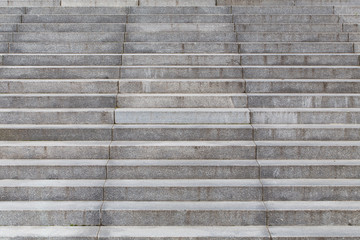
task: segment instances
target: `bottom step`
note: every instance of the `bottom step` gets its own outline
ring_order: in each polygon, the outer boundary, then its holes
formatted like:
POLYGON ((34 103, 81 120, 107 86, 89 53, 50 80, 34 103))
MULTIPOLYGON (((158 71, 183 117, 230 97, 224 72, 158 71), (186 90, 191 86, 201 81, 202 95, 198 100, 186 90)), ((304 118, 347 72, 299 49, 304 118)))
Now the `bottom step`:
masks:
POLYGON ((351 239, 359 239, 360 235, 360 227, 352 226, 288 226, 280 227, 248 226, 244 227, 238 226, 233 227, 203 226, 157 226, 153 227, 143 226, 136 226, 92 227, 66 226, 68 227, 54 226, 45 227, 35 226, 27 226, 15 227, 0 227, 0 239, 15 240, 20 240, 35 239, 39 240, 52 239, 74 240, 75 239, 98 240, 112 240, 116 239, 120 240, 131 239, 155 239, 159 240, 172 239, 185 239, 183 240, 197 239, 250 240, 266 240, 270 239, 277 240, 289 240, 293 239, 299 240, 332 239, 330 240, 351 239))

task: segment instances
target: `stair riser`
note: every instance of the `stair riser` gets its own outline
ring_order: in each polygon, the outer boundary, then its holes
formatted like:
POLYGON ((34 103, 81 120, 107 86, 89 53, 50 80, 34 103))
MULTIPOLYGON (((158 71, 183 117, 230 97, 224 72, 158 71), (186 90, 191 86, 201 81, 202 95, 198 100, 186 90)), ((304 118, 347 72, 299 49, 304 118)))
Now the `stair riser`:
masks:
POLYGON ((258 24, 262 23, 266 24, 271 23, 286 23, 290 24, 293 23, 322 24, 334 24, 342 22, 341 20, 340 22, 340 17, 335 15, 308 15, 302 14, 300 15, 234 15, 234 23, 251 23, 258 24))
POLYGON ((147 7, 143 7, 142 6, 138 7, 130 7, 128 13, 131 14, 231 14, 231 8, 229 7, 212 7, 200 6, 195 8, 193 7, 168 7, 156 6, 151 8, 147 7))
POLYGON ((128 15, 128 23, 232 23, 232 15, 229 14, 225 15, 185 15, 187 16, 181 15, 155 15, 145 14, 143 15, 128 15))
POLYGON ((355 35, 348 33, 331 33, 329 32, 325 33, 303 32, 300 33, 296 32, 242 32, 237 34, 237 41, 240 42, 315 42, 349 42, 349 34, 355 39, 359 35, 355 35))
POLYGON ((24 15, 22 19, 22 23, 126 23, 126 15, 24 15))
POLYGON ((124 33, 108 32, 103 32, 99 33, 93 32, 87 32, 86 34, 82 33, 72 32, 41 32, 40 34, 36 32, 28 32, 24 33, 12 33, 9 37, 5 34, 0 34, 0 41, 11 42, 40 42, 45 45, 45 43, 54 42, 60 43, 67 42, 69 46, 71 43, 82 42, 87 42, 87 44, 94 42, 104 42, 101 44, 109 44, 105 42, 119 42, 119 43, 124 41, 124 33), (12 40, 8 38, 12 36, 12 40))
MULTIPOLYGON (((269 24, 258 24, 253 23, 249 24, 235 24, 235 31, 240 32, 342 32, 342 24, 275 24, 277 23, 269 24)), ((345 28, 345 32, 354 32, 357 28, 354 26, 350 25, 345 28)))
POLYGON ((11 66, 97 66, 95 65, 104 66, 117 66, 121 65, 121 55, 114 55, 116 56, 108 55, 77 55, 73 56, 69 55, 24 55, 2 55, 2 65, 11 66))
POLYGON ((148 128, 144 127, 132 128, 120 128, 115 126, 113 130, 113 141, 124 141, 199 141, 203 140, 216 141, 232 141, 236 140, 243 141, 252 140, 252 130, 250 127, 238 128, 216 128, 216 126, 211 128, 198 128, 194 127, 188 128, 148 128))
POLYGON ((239 79, 237 80, 172 80, 167 80, 121 80, 119 83, 119 93, 243 93, 245 86, 245 82, 239 79))
POLYGON ((9 31, 17 32, 15 31, 22 32, 125 32, 125 24, 111 23, 104 24, 98 23, 46 23, 42 24, 32 23, 26 23, 28 24, 23 24, 3 25, 0 31, 6 31, 6 29, 13 29, 17 27, 17 29, 9 31))
POLYGON ((258 6, 243 6, 239 7, 235 6, 232 9, 232 13, 235 14, 327 14, 325 15, 333 14, 334 8, 333 6, 297 6, 299 7, 287 6, 282 7, 274 6, 268 6, 264 7, 258 6))
POLYGON ((213 43, 209 42, 201 43, 203 42, 197 43, 180 43, 176 42, 172 43, 157 42, 153 43, 143 43, 124 43, 124 52, 127 53, 237 53, 239 52, 237 43, 213 43))
MULTIPOLYGON (((126 42, 174 42, 174 43, 179 42, 219 42, 217 43, 226 42, 224 43, 231 42, 236 42, 236 33, 231 31, 226 32, 223 30, 216 32, 186 32, 186 35, 182 32, 127 32, 125 35, 126 42)), ((200 44, 202 43, 197 43, 200 44)))
POLYGON ((116 95, 102 96, 49 96, 19 96, 7 95, 9 96, 0 97, 0 108, 116 108, 116 95))
MULTIPOLYGON (((160 97, 132 96, 123 96, 119 95, 117 99, 117 107, 122 108, 245 108, 247 105, 247 100, 246 96, 229 96, 231 97, 223 96, 177 96, 160 97)), ((1 99, 0 104, 1 106, 1 99)))
POLYGON ((169 24, 167 23, 163 24, 155 23, 140 23, 138 24, 134 23, 130 23, 126 25, 126 31, 129 32, 162 32, 175 31, 179 32, 205 31, 209 32, 213 31, 217 32, 218 31, 222 32, 223 31, 230 31, 230 32, 234 31, 234 24, 230 23, 197 23, 199 24, 193 23, 188 24, 186 23, 177 23, 169 24))

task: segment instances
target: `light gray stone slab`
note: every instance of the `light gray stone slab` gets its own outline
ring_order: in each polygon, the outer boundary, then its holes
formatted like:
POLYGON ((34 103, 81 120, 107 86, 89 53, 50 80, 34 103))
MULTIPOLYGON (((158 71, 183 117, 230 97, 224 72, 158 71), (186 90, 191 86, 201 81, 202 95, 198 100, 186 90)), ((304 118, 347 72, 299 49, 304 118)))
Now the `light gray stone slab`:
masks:
POLYGON ((331 240, 342 239, 355 239, 359 238, 360 234, 360 227, 356 226, 287 226, 289 227, 281 226, 270 226, 269 231, 271 235, 274 240, 293 239, 308 239, 313 240, 323 238, 331 240))
POLYGON ((61 0, 61 6, 64 7, 118 7, 137 6, 138 4, 138 0, 61 0))

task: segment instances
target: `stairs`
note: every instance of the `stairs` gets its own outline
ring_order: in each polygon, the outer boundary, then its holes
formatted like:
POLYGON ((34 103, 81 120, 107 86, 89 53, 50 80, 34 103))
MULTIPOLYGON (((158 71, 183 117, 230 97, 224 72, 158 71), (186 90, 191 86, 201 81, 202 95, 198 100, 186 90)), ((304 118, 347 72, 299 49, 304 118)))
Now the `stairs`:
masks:
POLYGON ((39 239, 214 239, 271 240, 360 239, 360 43, 360 4, 354 0, 270 0, 266 1, 232 0, 105 0, 101 1, 57 0, 9 0, 0 3, 0 240, 39 239))

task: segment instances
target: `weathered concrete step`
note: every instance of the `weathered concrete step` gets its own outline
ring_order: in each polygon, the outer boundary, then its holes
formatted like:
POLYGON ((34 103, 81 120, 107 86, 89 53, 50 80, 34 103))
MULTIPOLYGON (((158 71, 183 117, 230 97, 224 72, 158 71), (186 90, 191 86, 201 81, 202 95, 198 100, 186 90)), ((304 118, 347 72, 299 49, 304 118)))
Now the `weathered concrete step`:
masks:
MULTIPOLYGON (((202 79, 206 78, 211 79, 225 79, 232 78, 230 79, 238 78, 242 78, 242 67, 238 66, 122 66, 121 69, 121 78, 124 79, 172 79, 170 78, 179 79, 194 79, 198 78, 202 79)), ((1 78, 1 71, 0 76, 1 78)))
MULTIPOLYGON (((241 65, 287 65, 316 66, 320 65, 329 66, 360 66, 359 58, 359 54, 308 54, 298 54, 294 53, 292 54, 240 54, 240 61, 241 65)), ((234 60, 233 63, 237 63, 234 60)))
MULTIPOLYGON (((238 15, 234 15, 234 23, 257 23, 255 24, 264 23, 289 23, 287 24, 294 23, 306 23, 317 24, 322 23, 326 24, 335 23, 342 23, 343 21, 342 17, 332 14, 288 14, 240 14, 238 15)), ((349 15, 349 19, 354 17, 357 15, 349 15)))
POLYGON ((263 199, 266 201, 359 201, 360 197, 359 191, 360 185, 360 179, 262 179, 261 181, 263 188, 263 199))
POLYGON ((334 10, 334 6, 280 6, 282 7, 276 6, 235 6, 233 7, 232 8, 232 13, 235 14, 308 14, 333 14, 334 10))
POLYGON ((180 109, 172 108, 123 108, 115 110, 115 123, 120 124, 240 124, 249 123, 250 113, 248 109, 234 108, 178 108, 180 109))
POLYGON ((343 42, 356 41, 359 39, 359 35, 355 33, 331 32, 324 32, 320 33, 312 32, 300 32, 302 33, 296 32, 242 32, 237 34, 237 41, 242 42, 302 42, 343 42))
MULTIPOLYGON (((18 28, 13 31, 24 32, 125 32, 125 24, 113 23, 40 23, 42 24, 36 23, 23 23, 21 24, 14 24, 18 28)), ((13 26, 11 25, 1 25, 4 26, 13 26)))
MULTIPOLYGON (((107 201, 256 201, 261 200, 262 194, 262 186, 259 180, 255 179, 199 179, 148 179, 144 180, 106 180, 104 187, 104 200, 107 201)), ((82 181, 88 181, 86 180, 68 180, 73 182, 82 181)), ((60 181, 58 180, 49 180, 52 181, 60 181)))
POLYGON ((175 65, 184 65, 207 66, 225 66, 240 65, 241 55, 237 54, 122 54, 122 66, 141 66, 164 65, 168 66, 175 65))
POLYGON ((110 6, 116 7, 129 6, 195 6, 216 6, 216 0, 200 0, 195 3, 190 0, 184 0, 180 1, 174 0, 121 0, 113 0, 99 1, 91 0, 93 1, 79 0, 61 0, 61 6, 65 7, 80 6, 94 6, 98 7, 103 6, 109 7, 110 6))
POLYGON ((1 179, 73 179, 106 179, 106 167, 108 160, 80 159, 71 160, 67 159, 58 159, 36 160, 26 159, 22 160, 10 159, 0 160, 0 165, 1 179))
POLYGON ((239 53, 352 53, 356 52, 355 49, 354 44, 349 42, 350 43, 326 42, 328 43, 322 42, 264 42, 256 42, 254 43, 244 42, 239 44, 239 53))
POLYGON ((88 108, 90 109, 82 108, 62 108, 58 109, 54 108, 37 108, 33 109, 29 108, 20 108, 16 109, 0 109, 0 124, 110 124, 114 123, 114 109, 104 108, 96 109, 98 108, 88 108))
POLYGON ((255 141, 257 148, 257 159, 261 160, 262 159, 313 159, 357 159, 360 153, 360 141, 255 141))
POLYGON ((109 159, 109 151, 110 141, 0 141, 0 159, 109 159))
POLYGON ((141 7, 130 7, 128 13, 131 14, 185 14, 231 14, 231 7, 221 6, 223 7, 212 7, 208 6, 190 7, 178 6, 174 7, 168 6, 163 6, 145 7, 139 6, 141 7))
POLYGON ((298 238, 303 239, 309 239, 313 238, 314 239, 318 238, 331 239, 357 239, 360 235, 360 226, 271 226, 268 228, 271 235, 274 240, 281 240, 288 239, 290 240, 298 238))
POLYGON ((360 94, 331 94, 309 93, 305 94, 291 93, 248 93, 247 96, 247 106, 254 108, 356 108, 360 107, 360 94))
POLYGON ((232 14, 185 14, 187 15, 181 14, 129 14, 127 23, 232 23, 232 14))
POLYGON ((269 201, 271 202, 264 202, 267 209, 267 216, 268 224, 272 226, 294 226, 298 225, 304 227, 304 226, 309 226, 332 225, 332 227, 339 226, 359 226, 360 224, 357 213, 360 209, 360 201, 269 201))
POLYGON ((226 43, 231 42, 236 42, 237 40, 236 33, 232 31, 219 31, 215 32, 195 31, 189 31, 185 34, 182 32, 129 32, 125 33, 126 42, 172 42, 176 43, 183 42, 187 42, 191 43, 196 42, 219 42, 217 43, 224 42, 226 43))
POLYGON ((255 159, 255 146, 253 142, 249 141, 129 141, 116 141, 111 144, 110 153, 112 159, 255 159))
POLYGON ((121 65, 121 60, 122 56, 119 54, 4 54, 0 56, 0 64, 8 66, 85 66, 97 65, 102 66, 117 66, 121 65))
POLYGON ((259 53, 257 54, 125 54, 122 56, 123 66, 133 66, 131 65, 139 66, 143 65, 147 66, 158 65, 165 65, 169 66, 174 65, 193 65, 202 66, 220 65, 224 66, 249 65, 290 65, 294 66, 298 65, 305 66, 303 65, 315 66, 319 65, 332 66, 359 66, 359 55, 357 54, 310 54, 299 53, 287 54, 267 54, 259 53))
POLYGON ((214 6, 216 5, 216 1, 214 0, 200 0, 196 2, 195 2, 191 0, 184 0, 180 1, 176 0, 139 0, 139 1, 138 5, 141 6, 195 6, 193 7, 200 6, 214 6))
POLYGON ((219 32, 226 31, 234 31, 234 24, 232 23, 130 23, 126 24, 126 32, 157 32, 180 31, 185 31, 183 32, 192 31, 221 31, 219 32))
POLYGON ((116 66, 57 66, 0 66, 0 79, 82 79, 94 79, 98 78, 103 79, 118 79, 120 75, 120 67, 116 66))
POLYGON ((0 94, 0 108, 115 108, 117 103, 117 98, 115 94, 0 94))
POLYGON ((289 161, 279 160, 257 160, 260 166, 261 178, 264 179, 270 178, 277 179, 306 179, 310 178, 315 179, 359 179, 360 160, 293 160, 289 161))
POLYGON ((31 225, 44 226, 65 226, 76 225, 97 226, 101 224, 105 226, 145 226, 143 225, 152 226, 184 226, 188 225, 195 226, 203 226, 260 225, 265 225, 265 208, 263 204, 259 202, 215 202, 211 201, 203 202, 170 202, 166 201, 156 202, 141 202, 137 201, 133 202, 126 201, 114 202, 109 201, 105 202, 99 201, 23 201, 12 202, 2 201, 0 204, 0 211, 4 217, 0 223, 4 226, 27 226, 31 225), (100 213, 102 216, 102 222, 100 222, 100 213), (19 214, 21 214, 22 218, 18 218, 19 214), (49 217, 44 218, 44 214, 49 217))
POLYGON ((355 6, 334 6, 334 14, 341 14, 339 15, 348 14, 355 14, 355 15, 359 13, 360 11, 360 6, 359 6, 353 5, 355 6))
POLYGON ((239 53, 239 47, 238 43, 232 42, 208 42, 210 41, 202 42, 154 42, 124 42, 124 53, 239 53))
MULTIPOLYGON (((134 239, 148 238, 167 239, 176 239, 180 238, 186 240, 190 240, 194 238, 203 238, 207 239, 214 238, 220 238, 226 240, 242 240, 247 239, 256 240, 268 240, 269 236, 268 231, 265 226, 248 226, 244 227, 238 226, 235 227, 231 226, 153 226, 104 226, 100 227, 94 226, 93 227, 83 226, 25 226, 8 226, 6 227, 0 227, 0 231, 4 232, 3 236, 11 240, 16 238, 19 240, 24 240, 27 238, 32 238, 41 239, 46 237, 50 239, 60 237, 64 240, 72 240, 78 238, 93 240, 108 240, 112 238, 124 240, 130 237, 134 239)), ((280 236, 287 235, 286 230, 274 229, 274 233, 280 236)), ((355 236, 348 233, 344 233, 344 236, 355 236)), ((322 233, 317 231, 319 236, 323 236, 322 233)), ((348 231, 355 227, 351 228, 347 227, 348 231)), ((341 235, 336 232, 337 237, 341 235)), ((353 234, 357 232, 351 231, 353 234)))
POLYGON ((63 0, 7 0, 9 1, 4 1, 0 2, 0 6, 3 7, 23 7, 28 6, 28 7, 32 6, 37 7, 60 7, 61 5, 61 1, 63 0))
POLYGON ((67 201, 15 201, 2 201, 0 204, 0 212, 5 218, 1 220, 1 226, 34 226, 32 225, 40 226, 68 226, 75 225, 80 226, 84 225, 89 226, 98 226, 100 223, 100 212, 102 201, 94 202, 96 201, 75 201, 71 202, 67 201))
POLYGON ((125 160, 110 160, 107 165, 107 178, 110 179, 257 179, 259 176, 259 164, 254 160, 198 160, 200 159, 192 160, 129 160, 123 159, 125 160))
POLYGON ((99 201, 103 200, 103 187, 106 180, 95 180, 91 179, 81 180, 47 180, 43 179, 39 180, 18 180, 2 179, 0 182, 0 192, 2 193, 0 198, 4 201, 99 201))
POLYGON ((1 14, 0 17, 0 23, 21 23, 21 19, 22 15, 8 14, 2 14, 0 13, 1 14))
POLYGON ((0 14, 25 14, 25 12, 26 8, 24 7, 7 7, 1 6, 0 9, 0 14))
POLYGON ((29 93, 65 93, 69 94, 71 93, 106 94, 112 93, 115 94, 118 92, 118 80, 104 79, 76 79, 72 80, 66 79, 54 79, 50 80, 46 79, 41 80, 39 79, 28 79, 24 80, 15 79, 11 80, 0 80, 0 93, 4 94, 29 93))
POLYGON ((68 44, 78 42, 87 42, 89 45, 92 42, 102 42, 102 44, 106 44, 109 42, 124 42, 124 33, 120 32, 22 32, 12 33, 10 40, 5 34, 0 35, 0 39, 5 38, 0 41, 13 42, 40 42, 43 44, 48 44, 51 42, 57 42, 58 44, 66 42, 68 44))
POLYGON ((242 5, 249 6, 271 6, 275 5, 282 6, 314 6, 312 5, 319 6, 334 6, 338 5, 345 6, 358 5, 358 2, 355 0, 324 0, 320 1, 316 0, 284 0, 256 1, 250 1, 250 2, 246 0, 219 0, 216 5, 222 5, 227 6, 225 5, 244 6, 242 5))
POLYGON ((140 202, 105 202, 103 206, 102 215, 103 219, 102 224, 105 226, 179 226, 218 226, 265 225, 265 209, 263 204, 259 202, 239 202, 235 201, 229 202, 225 201, 217 202, 210 201, 204 202, 185 201, 179 202, 170 202, 166 201, 158 202, 154 201, 148 202, 140 202))
POLYGON ((279 79, 283 78, 292 79, 360 79, 360 66, 243 66, 243 77, 251 79, 279 79))
POLYGON ((313 124, 253 124, 252 126, 254 129, 254 139, 259 141, 264 140, 268 141, 272 140, 279 141, 288 141, 292 140, 301 141, 356 141, 360 140, 360 127, 355 124, 313 124))
POLYGON ((43 14, 69 14, 74 15, 95 14, 127 14, 128 10, 126 7, 92 7, 87 7, 36 7, 27 7, 26 10, 26 14, 38 15, 43 14))
POLYGON ((26 14, 22 16, 22 23, 126 23, 126 15, 112 14, 114 15, 108 14, 100 15, 92 14, 94 15, 89 15, 55 14, 46 14, 42 15, 38 14, 34 15, 26 14))
POLYGON ((251 116, 251 123, 256 124, 355 124, 359 123, 360 119, 360 112, 358 108, 250 108, 251 116))
POLYGON ((301 80, 287 79, 282 80, 274 79, 269 79, 265 81, 262 79, 250 79, 246 81, 246 92, 253 93, 360 93, 360 81, 356 79, 351 80, 347 79, 335 80, 337 79, 305 79, 301 80))
MULTIPOLYGON (((241 79, 159 79, 138 79, 140 80, 126 79, 127 80, 122 79, 119 83, 119 93, 243 93, 245 90, 245 81, 241 79)), ((1 87, 1 81, 0 84, 1 87)))
POLYGON ((319 24, 311 23, 309 24, 301 23, 256 23, 242 24, 238 23, 239 24, 235 24, 235 31, 240 32, 322 32, 320 33, 327 32, 343 32, 341 31, 349 32, 353 32, 357 31, 357 27, 351 24, 339 24, 335 23, 331 24, 327 23, 319 24))
MULTIPOLYGON (((218 93, 210 94, 178 94, 172 93, 170 94, 119 94, 117 97, 117 107, 120 108, 243 108, 247 107, 247 95, 243 94, 222 94, 218 93)), ((102 104, 98 102, 99 105, 107 106, 104 103, 102 104)), ((1 106, 1 98, 0 96, 0 108, 1 106)), ((94 101, 96 100, 94 97, 94 101)))
POLYGON ((222 141, 245 140, 249 141, 253 139, 253 130, 251 126, 242 124, 220 125, 147 125, 115 125, 113 129, 113 140, 132 141, 199 141, 203 140, 210 141, 222 141))
POLYGON ((75 125, 68 124, 64 125, 43 125, 35 124, 37 125, 25 124, 21 125, 15 124, 4 124, 0 126, 0 141, 112 141, 112 125, 101 124, 91 125, 88 124, 84 125, 77 124, 75 125))
POLYGON ((64 7, 120 7, 133 6, 137 6, 138 4, 138 0, 104 0, 100 1, 92 0, 88 1, 82 0, 75 1, 77 0, 61 0, 61 6, 64 7))
POLYGON ((2 48, 2 45, 0 43, 0 52, 5 53, 37 53, 56 54, 67 53, 78 54, 93 53, 102 54, 106 53, 110 54, 123 53, 123 42, 101 42, 101 44, 98 42, 65 42, 61 43, 57 42, 16 42, 8 44, 8 48, 2 48))

